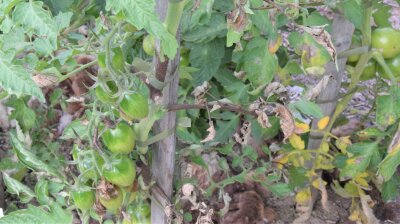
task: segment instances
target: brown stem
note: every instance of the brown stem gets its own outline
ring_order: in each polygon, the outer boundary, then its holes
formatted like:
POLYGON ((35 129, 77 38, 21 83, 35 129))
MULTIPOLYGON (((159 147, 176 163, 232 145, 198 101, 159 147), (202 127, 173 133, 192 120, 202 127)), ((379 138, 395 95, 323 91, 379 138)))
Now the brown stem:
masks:
POLYGON ((257 117, 256 113, 253 111, 249 111, 237 105, 232 104, 228 103, 214 102, 209 102, 211 103, 195 104, 171 104, 166 106, 167 110, 170 111, 184 110, 193 109, 207 109, 207 107, 211 107, 215 105, 221 106, 220 107, 220 109, 225 110, 226 110, 242 114, 249 115, 256 117, 257 117))

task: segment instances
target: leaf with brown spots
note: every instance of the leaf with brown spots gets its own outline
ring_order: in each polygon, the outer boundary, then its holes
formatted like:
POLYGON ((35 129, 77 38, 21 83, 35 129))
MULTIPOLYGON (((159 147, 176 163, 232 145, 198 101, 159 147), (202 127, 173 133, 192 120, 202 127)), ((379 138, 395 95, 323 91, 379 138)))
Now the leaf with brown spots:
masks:
POLYGON ((294 119, 292 114, 288 108, 283 105, 279 104, 276 104, 274 111, 280 119, 280 124, 282 131, 284 135, 284 140, 282 141, 286 141, 293 133, 295 133, 296 128, 294 119))

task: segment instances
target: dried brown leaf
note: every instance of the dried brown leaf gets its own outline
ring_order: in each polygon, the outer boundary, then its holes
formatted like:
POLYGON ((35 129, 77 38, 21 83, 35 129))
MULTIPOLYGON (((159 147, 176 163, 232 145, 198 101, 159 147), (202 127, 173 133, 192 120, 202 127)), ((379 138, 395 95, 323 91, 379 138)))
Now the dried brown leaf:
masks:
POLYGON ((235 141, 242 145, 247 145, 251 136, 251 123, 248 121, 244 121, 246 122, 243 122, 241 129, 240 127, 239 133, 235 133, 234 135, 235 141))
POLYGON ((315 87, 311 89, 306 93, 305 98, 307 100, 312 100, 316 99, 316 97, 320 95, 321 92, 325 89, 328 84, 329 80, 333 77, 330 75, 329 76, 325 76, 319 81, 315 87))
POLYGON ((210 86, 209 85, 207 81, 204 81, 202 85, 198 86, 193 90, 192 94, 195 98, 195 103, 199 103, 198 104, 206 102, 206 100, 204 98, 205 95, 209 89, 210 86))
MULTIPOLYGON (((370 196, 365 194, 366 193, 360 193, 360 200, 362 207, 363 212, 367 219, 367 223, 370 224, 379 224, 380 222, 375 216, 372 209, 374 203, 370 196)), ((362 191, 361 189, 360 191, 362 191)))
POLYGON ((58 78, 54 76, 49 75, 37 74, 33 76, 32 79, 40 88, 53 86, 57 84, 58 78))
POLYGON ((264 91, 264 95, 268 98, 274 95, 279 95, 286 92, 287 91, 285 86, 278 82, 272 82, 266 87, 264 91))
POLYGON ((288 108, 283 105, 279 104, 276 104, 274 111, 280 119, 280 124, 282 131, 284 135, 284 140, 282 141, 286 141, 291 135, 295 133, 296 128, 294 119, 292 114, 288 108))
POLYGON ((201 141, 201 143, 212 141, 215 137, 216 135, 216 131, 214 125, 212 121, 210 121, 209 124, 209 128, 207 130, 208 134, 206 138, 201 141))

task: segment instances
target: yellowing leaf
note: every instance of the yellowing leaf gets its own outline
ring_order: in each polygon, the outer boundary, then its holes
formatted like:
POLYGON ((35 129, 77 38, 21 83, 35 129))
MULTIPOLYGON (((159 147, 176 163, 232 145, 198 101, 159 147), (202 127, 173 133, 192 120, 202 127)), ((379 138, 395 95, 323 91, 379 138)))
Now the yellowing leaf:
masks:
POLYGON ((317 189, 320 189, 320 184, 323 184, 324 186, 328 183, 327 182, 322 180, 323 179, 318 178, 316 179, 312 182, 312 186, 317 189))
POLYGON ((304 123, 295 122, 295 128, 296 126, 295 133, 300 134, 305 133, 310 131, 310 128, 308 124, 304 123))
POLYGON ((310 200, 311 198, 311 193, 310 188, 307 188, 303 189, 298 192, 297 193, 295 199, 298 204, 301 204, 306 202, 310 200))
POLYGON ((298 150, 302 150, 305 149, 305 144, 304 142, 299 135, 295 134, 294 134, 290 136, 289 139, 290 144, 296 149, 298 150))
POLYGON ((336 140, 336 146, 340 149, 343 154, 347 153, 347 147, 352 144, 351 139, 350 141, 350 136, 346 136, 344 137, 340 137, 340 138, 336 140))
POLYGON ((277 164, 278 169, 282 169, 283 168, 283 164, 286 164, 288 162, 289 156, 287 155, 282 155, 275 159, 275 161, 276 161, 278 165, 277 164))
POLYGON ((325 129, 328 124, 330 119, 329 116, 326 116, 324 117, 319 120, 317 125, 320 130, 321 130, 325 129))
POLYGON ((326 153, 330 152, 329 151, 329 146, 328 142, 322 142, 320 148, 320 150, 326 153))
POLYGON ((275 54, 278 50, 282 43, 282 37, 279 35, 275 41, 271 41, 269 42, 268 49, 271 54, 275 54))
POLYGON ((349 217, 348 217, 350 221, 356 222, 357 221, 361 219, 360 215, 360 211, 358 210, 354 210, 356 211, 353 211, 349 217))
POLYGON ((367 180, 365 179, 370 175, 366 172, 364 172, 362 173, 357 175, 354 179, 355 182, 361 186, 367 188, 369 188, 369 185, 367 180))

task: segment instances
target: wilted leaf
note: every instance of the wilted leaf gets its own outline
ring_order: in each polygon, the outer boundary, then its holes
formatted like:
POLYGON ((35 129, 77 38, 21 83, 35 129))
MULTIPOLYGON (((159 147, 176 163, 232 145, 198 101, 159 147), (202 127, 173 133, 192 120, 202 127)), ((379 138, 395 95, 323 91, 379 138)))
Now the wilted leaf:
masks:
POLYGON ((205 94, 206 94, 210 87, 207 81, 204 81, 203 84, 196 87, 191 94, 195 97, 195 102, 198 104, 205 103, 205 99, 203 98, 205 94))
POLYGON ((209 128, 207 130, 208 134, 206 138, 201 141, 201 143, 212 141, 215 138, 216 134, 216 133, 213 122, 211 120, 209 123, 209 128))
POLYGON ((3 172, 4 183, 7 188, 7 191, 11 194, 15 194, 18 196, 22 203, 27 203, 37 196, 35 194, 28 186, 27 186, 17 180, 16 180, 8 175, 7 173, 3 172))
POLYGON ((325 90, 326 86, 328 85, 329 81, 332 77, 332 76, 328 75, 330 76, 325 76, 318 82, 316 86, 315 86, 306 93, 305 98, 305 99, 310 101, 316 99, 317 95, 318 97, 322 91, 325 90))
POLYGON ((242 125, 241 129, 240 127, 240 132, 234 134, 235 141, 242 145, 247 145, 248 142, 250 137, 251 137, 251 123, 249 121, 245 121, 242 125))

